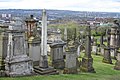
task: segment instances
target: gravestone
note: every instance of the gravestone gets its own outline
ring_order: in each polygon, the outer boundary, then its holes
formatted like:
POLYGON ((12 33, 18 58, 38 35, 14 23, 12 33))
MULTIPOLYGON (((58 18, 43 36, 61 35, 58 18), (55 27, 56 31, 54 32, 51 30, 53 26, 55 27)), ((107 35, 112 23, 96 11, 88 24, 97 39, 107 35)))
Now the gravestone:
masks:
POLYGON ((66 74, 77 74, 78 73, 77 70, 77 55, 73 52, 75 51, 68 51, 66 55, 66 59, 65 68, 63 73, 66 74))
POLYGON ((117 48, 113 47, 115 48, 111 48, 110 53, 111 53, 111 57, 114 59, 116 59, 117 53, 117 48))
POLYGON ((9 35, 8 42, 8 47, 7 56, 5 60, 5 71, 6 75, 11 77, 13 76, 17 76, 32 75, 33 73, 32 60, 27 56, 26 51, 25 39, 24 35, 24 31, 22 30, 9 30, 8 33, 9 34, 8 37, 9 35))
POLYGON ((81 68, 81 71, 86 72, 95 72, 93 66, 93 59, 91 55, 91 31, 90 26, 87 26, 87 31, 86 40, 85 53, 84 57, 82 59, 81 66, 80 70, 81 68))
POLYGON ((104 57, 102 61, 102 62, 110 64, 112 64, 112 61, 110 52, 110 48, 109 47, 105 47, 104 49, 104 53, 103 57, 104 57))
POLYGON ((114 68, 116 70, 120 70, 120 52, 118 50, 117 53, 117 58, 114 68))
POLYGON ((98 54, 98 49, 97 44, 97 40, 95 40, 92 46, 92 53, 96 55, 98 54))
POLYGON ((39 37, 30 37, 28 41, 29 51, 29 55, 28 53, 29 57, 33 60, 33 66, 38 66, 39 65, 40 53, 40 42, 41 44, 40 39, 39 37))
POLYGON ((64 69, 65 65, 65 64, 63 56, 63 46, 66 44, 63 42, 59 42, 51 44, 50 43, 51 50, 51 54, 52 66, 55 68, 60 69, 64 69))
POLYGON ((103 57, 104 54, 104 49, 105 45, 102 45, 100 48, 100 52, 103 57))

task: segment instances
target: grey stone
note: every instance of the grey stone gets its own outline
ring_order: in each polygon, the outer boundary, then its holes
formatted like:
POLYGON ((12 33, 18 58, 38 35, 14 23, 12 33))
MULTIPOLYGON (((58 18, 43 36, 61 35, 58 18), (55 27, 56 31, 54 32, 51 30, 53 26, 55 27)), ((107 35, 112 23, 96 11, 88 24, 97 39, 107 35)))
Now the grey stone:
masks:
POLYGON ((66 61, 65 68, 63 73, 66 74, 76 74, 77 72, 77 55, 73 52, 68 52, 66 55, 66 61))
POLYGON ((18 76, 31 75, 33 74, 32 60, 27 56, 25 48, 26 46, 25 44, 24 31, 16 30, 12 30, 8 31, 9 35, 8 42, 8 47, 7 56, 5 60, 5 72, 7 76, 12 76, 10 77, 14 76, 18 76))

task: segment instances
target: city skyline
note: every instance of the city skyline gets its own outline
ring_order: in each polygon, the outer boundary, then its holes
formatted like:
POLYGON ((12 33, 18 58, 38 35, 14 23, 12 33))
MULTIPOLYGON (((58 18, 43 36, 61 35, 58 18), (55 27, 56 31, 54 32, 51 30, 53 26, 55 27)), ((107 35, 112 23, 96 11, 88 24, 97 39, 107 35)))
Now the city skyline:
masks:
POLYGON ((66 10, 81 11, 88 11, 103 12, 120 12, 120 0, 75 0, 77 1, 73 0, 0 0, 0 9, 45 9, 43 8, 48 9, 53 9, 62 10, 66 10))

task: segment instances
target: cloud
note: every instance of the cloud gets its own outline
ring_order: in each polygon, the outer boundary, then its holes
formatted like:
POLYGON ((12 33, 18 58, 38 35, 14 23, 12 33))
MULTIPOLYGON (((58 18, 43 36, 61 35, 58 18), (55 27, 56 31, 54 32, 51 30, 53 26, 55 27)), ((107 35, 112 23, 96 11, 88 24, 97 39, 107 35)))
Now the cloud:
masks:
POLYGON ((51 9, 69 10, 82 11, 98 11, 113 12, 120 12, 120 0, 0 0, 0 9, 6 8, 9 9, 7 8, 18 9, 44 9, 42 8, 51 9))

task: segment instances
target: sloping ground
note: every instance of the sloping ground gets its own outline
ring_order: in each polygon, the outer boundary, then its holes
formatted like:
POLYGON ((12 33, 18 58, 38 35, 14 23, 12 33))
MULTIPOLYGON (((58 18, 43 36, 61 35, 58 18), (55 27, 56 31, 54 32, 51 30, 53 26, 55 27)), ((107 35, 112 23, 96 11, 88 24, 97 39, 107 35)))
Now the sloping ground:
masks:
MULTIPOLYGON (((102 58, 104 57, 98 56, 93 55, 94 61, 94 66, 96 73, 84 73, 80 72, 79 74, 65 74, 55 75, 43 76, 39 75, 41 76, 35 76, 23 77, 9 78, 0 78, 0 80, 120 80, 120 71, 115 70, 113 69, 114 65, 115 64, 108 64, 102 63, 102 58)), ((115 63, 115 60, 113 60, 113 63, 115 63)))

